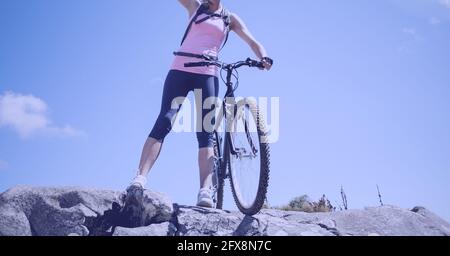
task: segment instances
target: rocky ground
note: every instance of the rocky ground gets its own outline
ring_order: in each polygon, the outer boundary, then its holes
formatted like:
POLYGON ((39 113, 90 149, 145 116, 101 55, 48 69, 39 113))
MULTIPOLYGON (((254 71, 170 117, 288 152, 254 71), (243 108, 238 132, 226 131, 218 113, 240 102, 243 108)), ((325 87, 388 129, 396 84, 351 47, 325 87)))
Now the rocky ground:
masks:
POLYGON ((0 236, 66 236, 70 235, 87 236, 191 236, 330 236, 450 236, 450 224, 423 207, 416 207, 410 210, 393 206, 371 207, 360 210, 351 210, 326 213, 314 213, 292 212, 268 209, 254 216, 246 216, 241 213, 174 204, 168 197, 163 194, 146 190, 144 196, 144 210, 142 215, 143 227, 130 228, 120 214, 120 210, 123 205, 124 196, 122 192, 71 187, 61 188, 42 188, 21 186, 12 188, 0 195, 0 236))

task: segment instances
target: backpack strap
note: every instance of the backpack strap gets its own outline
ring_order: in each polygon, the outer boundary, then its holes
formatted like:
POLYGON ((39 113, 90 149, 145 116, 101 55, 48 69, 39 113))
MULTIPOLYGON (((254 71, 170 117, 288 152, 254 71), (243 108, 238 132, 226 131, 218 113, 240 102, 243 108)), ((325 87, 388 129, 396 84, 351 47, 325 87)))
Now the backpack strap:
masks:
POLYGON ((213 17, 221 17, 225 25, 226 33, 224 42, 219 50, 220 51, 221 51, 227 42, 228 40, 230 30, 231 20, 231 14, 227 9, 223 7, 221 13, 222 14, 209 14, 204 18, 201 19, 197 21, 197 19, 200 15, 204 13, 208 13, 209 8, 207 4, 202 4, 197 10, 195 14, 191 20, 186 30, 182 40, 181 45, 183 44, 193 24, 193 23, 198 24, 199 24, 213 17))
POLYGON ((209 9, 208 5, 204 4, 202 4, 197 10, 195 14, 191 20, 184 34, 183 38, 181 42, 181 46, 183 44, 193 24, 202 13, 207 13, 205 12, 209 9))
POLYGON ((210 14, 205 17, 204 18, 194 22, 196 23, 194 24, 199 24, 213 17, 223 18, 221 17, 223 16, 215 13, 211 14, 210 14))

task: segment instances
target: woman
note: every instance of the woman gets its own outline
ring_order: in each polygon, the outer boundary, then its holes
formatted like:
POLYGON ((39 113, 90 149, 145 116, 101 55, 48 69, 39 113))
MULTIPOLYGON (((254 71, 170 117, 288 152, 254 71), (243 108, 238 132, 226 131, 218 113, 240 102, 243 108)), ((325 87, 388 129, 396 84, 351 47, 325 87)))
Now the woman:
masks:
MULTIPOLYGON (((229 25, 222 16, 225 12, 220 0, 204 0, 200 2, 196 0, 178 0, 187 11, 190 17, 202 22, 192 24, 179 51, 175 53, 175 58, 165 81, 160 114, 143 148, 137 176, 133 179, 128 190, 128 199, 144 188, 146 183, 146 177, 157 159, 161 149, 164 139, 171 130, 173 121, 179 109, 171 109, 172 100, 178 97, 186 97, 189 91, 196 89, 202 90, 203 100, 209 97, 217 97, 219 84, 218 77, 218 68, 214 66, 204 67, 194 67, 188 68, 184 67, 184 63, 202 61, 198 55, 205 54, 214 58, 218 56, 219 51, 227 36, 227 28, 234 32, 249 45, 258 58, 263 62, 265 69, 270 70, 271 66, 268 56, 264 48, 251 34, 241 19, 234 13, 228 13, 229 25), (204 9, 204 14, 199 12, 204 9)), ((198 159, 200 175, 200 188, 197 205, 205 207, 212 207, 213 203, 210 190, 214 163, 213 140, 213 134, 205 131, 198 131, 197 136, 199 147, 198 159)), ((211 110, 205 110, 201 113, 203 117, 211 110)))

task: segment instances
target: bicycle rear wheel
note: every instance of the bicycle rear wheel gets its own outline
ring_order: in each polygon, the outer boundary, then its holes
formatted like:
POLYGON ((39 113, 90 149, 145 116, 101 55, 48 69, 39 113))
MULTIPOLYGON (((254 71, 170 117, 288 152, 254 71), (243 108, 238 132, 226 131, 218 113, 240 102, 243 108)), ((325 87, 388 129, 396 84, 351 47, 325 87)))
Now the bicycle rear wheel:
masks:
POLYGON ((269 145, 266 141, 266 131, 262 117, 255 102, 248 99, 243 99, 237 103, 234 118, 228 122, 228 126, 232 147, 228 158, 232 191, 235 202, 240 211, 248 215, 253 215, 259 212, 265 202, 269 179, 270 165, 270 152, 269 145))

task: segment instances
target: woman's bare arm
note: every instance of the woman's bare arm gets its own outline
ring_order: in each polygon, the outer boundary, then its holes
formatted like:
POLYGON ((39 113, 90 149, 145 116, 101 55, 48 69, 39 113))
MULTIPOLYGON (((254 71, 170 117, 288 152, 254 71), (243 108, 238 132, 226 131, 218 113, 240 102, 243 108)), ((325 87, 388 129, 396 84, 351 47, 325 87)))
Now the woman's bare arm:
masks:
MULTIPOLYGON (((245 24, 240 18, 240 17, 233 13, 231 16, 231 30, 233 31, 242 39, 248 44, 255 54, 259 59, 263 60, 264 57, 268 57, 265 48, 256 40, 248 29, 245 24)), ((271 67, 271 64, 265 61, 263 61, 265 67, 268 71, 271 67)))
POLYGON ((184 6, 188 12, 190 18, 192 16, 200 5, 200 2, 197 0, 178 0, 182 6, 184 6))

